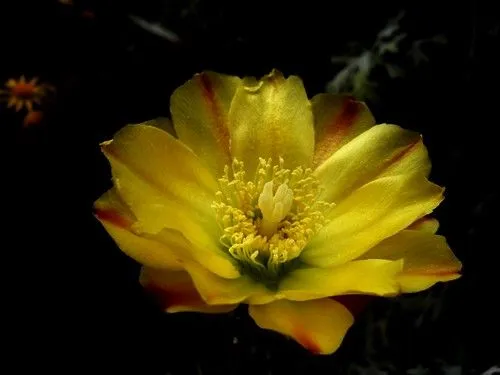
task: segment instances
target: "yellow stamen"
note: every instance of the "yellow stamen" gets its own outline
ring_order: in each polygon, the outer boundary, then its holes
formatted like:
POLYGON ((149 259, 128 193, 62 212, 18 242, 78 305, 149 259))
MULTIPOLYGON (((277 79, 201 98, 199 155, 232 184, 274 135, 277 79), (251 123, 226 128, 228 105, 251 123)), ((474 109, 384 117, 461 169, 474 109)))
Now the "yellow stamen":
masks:
POLYGON ((223 177, 219 179, 220 191, 216 193, 217 199, 213 204, 217 218, 223 232, 221 242, 227 250, 239 263, 243 271, 270 285, 274 285, 300 253, 310 239, 325 223, 325 212, 334 205, 316 199, 321 191, 317 181, 312 175, 312 170, 299 167, 292 171, 284 168, 284 160, 280 159, 279 164, 273 166, 271 160, 260 159, 258 168, 252 182, 246 180, 244 165, 239 160, 234 160, 231 167, 225 166, 223 177))

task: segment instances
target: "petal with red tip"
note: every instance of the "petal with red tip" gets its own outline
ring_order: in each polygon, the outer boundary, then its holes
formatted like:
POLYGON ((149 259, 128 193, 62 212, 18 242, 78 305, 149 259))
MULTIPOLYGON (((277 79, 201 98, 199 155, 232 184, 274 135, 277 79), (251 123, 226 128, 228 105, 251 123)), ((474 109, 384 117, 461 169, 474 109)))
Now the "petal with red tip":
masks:
POLYGON ((456 279, 460 277, 459 273, 462 267, 461 263, 455 256, 447 244, 446 239, 442 236, 419 230, 404 230, 383 241, 362 256, 361 259, 384 259, 391 260, 402 259, 404 263, 404 267, 397 279, 401 286, 402 292, 414 292, 426 289, 438 282, 448 281, 456 279))
POLYGON ((237 304, 229 305, 208 305, 201 297, 195 287, 189 274, 184 271, 171 271, 163 270, 147 267, 142 267, 140 277, 140 282, 148 293, 157 301, 164 310, 171 313, 178 312, 185 312, 189 311, 193 312, 214 313, 225 313, 233 310, 238 306, 237 304))
POLYGON ((239 273, 234 266, 232 257, 221 250, 219 242, 220 230, 211 207, 217 187, 215 179, 201 163, 194 153, 170 134, 156 127, 144 125, 130 125, 119 131, 112 140, 103 144, 102 149, 111 164, 114 183, 120 196, 135 215, 137 221, 134 225, 134 231, 142 235, 154 235, 166 230, 177 231, 196 247, 196 259, 213 272, 222 276, 230 278, 238 277, 239 273))
POLYGON ((316 354, 331 354, 339 348, 347 331, 353 323, 354 319, 349 310, 340 303, 330 299, 318 299, 304 302, 298 302, 282 300, 263 305, 249 305, 249 313, 259 327, 275 331, 290 337, 310 351, 316 354))
POLYGON ((315 139, 315 148, 313 162, 313 166, 317 166, 320 164, 344 145, 363 132, 375 125, 375 119, 365 104, 356 100, 350 96, 330 94, 317 94, 311 101, 314 117, 315 139))
POLYGON ((314 173, 325 189, 320 198, 325 201, 337 203, 354 191, 365 184, 378 178, 387 176, 406 175, 418 173, 427 176, 430 170, 430 163, 426 149, 419 134, 394 125, 383 124, 372 127, 347 143, 319 166, 314 173))
POLYGON ((331 297, 334 300, 341 303, 343 305, 349 310, 354 317, 355 317, 362 313, 369 304, 371 302, 377 297, 372 295, 355 294, 350 295, 342 295, 331 297))
POLYGON ((418 219, 431 213, 443 199, 443 189, 427 180, 426 176, 415 174, 404 174, 380 178, 373 181, 356 190, 332 209, 328 216, 329 222, 311 240, 303 250, 300 256, 301 260, 310 265, 318 267, 329 267, 347 262, 356 259, 381 241, 401 231, 418 219))
POLYGON ((173 243, 168 244, 149 238, 145 238, 138 235, 131 229, 135 219, 133 215, 113 189, 111 189, 97 200, 94 205, 94 214, 114 240, 119 248, 126 254, 142 264, 154 267, 176 270, 183 269, 181 261, 172 250, 173 243))
POLYGON ((228 115, 234 94, 241 83, 241 78, 220 74, 208 71, 198 74, 177 89, 171 97, 170 106, 174 126, 180 140, 194 151, 216 176, 222 175, 224 166, 230 163, 228 119, 228 115))

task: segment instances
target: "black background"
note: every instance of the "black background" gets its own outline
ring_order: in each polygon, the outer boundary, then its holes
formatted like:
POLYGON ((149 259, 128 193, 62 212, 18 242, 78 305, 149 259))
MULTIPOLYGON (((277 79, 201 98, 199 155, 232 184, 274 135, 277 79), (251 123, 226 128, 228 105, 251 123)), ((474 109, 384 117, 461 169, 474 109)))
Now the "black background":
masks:
MULTIPOLYGON (((257 328, 243 309, 229 315, 163 314, 143 293, 137 283, 138 265, 121 253, 91 214, 93 201, 110 186, 109 168, 97 145, 126 124, 169 115, 169 97, 173 90, 197 72, 208 69, 236 75, 262 75, 274 68, 301 76, 310 96, 320 92, 337 71, 330 61, 331 55, 343 53, 349 40, 370 44, 378 31, 401 10, 407 12, 402 25, 412 40, 444 33, 449 43, 429 51, 430 61, 397 81, 381 77, 377 91, 380 100, 370 105, 378 121, 393 123, 422 132, 433 162, 432 180, 446 188, 446 200, 435 213, 441 222, 440 230, 464 264, 464 277, 448 286, 439 324, 411 331, 411 317, 396 313, 394 333, 384 358, 395 366, 390 373, 401 373, 420 364, 432 368, 439 357, 471 373, 479 373, 500 362, 498 291, 498 175, 499 21, 492 4, 480 1, 392 3, 343 1, 315 1, 283 2, 200 0, 188 7, 180 1, 75 1, 74 6, 47 1, 2 3, 2 41, 0 79, 38 76, 57 87, 57 98, 46 107, 46 117, 40 125, 23 129, 22 116, 1 106, 4 226, 2 251, 4 255, 4 338, 14 375, 43 370, 54 373, 131 374, 278 374, 301 373, 324 374, 346 373, 350 363, 367 361, 362 348, 366 319, 362 315, 335 356, 321 357, 310 355, 292 341, 257 328), (164 25, 177 33, 182 41, 176 44, 148 33, 129 20, 130 13, 164 25)), ((386 302, 375 302, 371 312, 384 311, 386 302)))

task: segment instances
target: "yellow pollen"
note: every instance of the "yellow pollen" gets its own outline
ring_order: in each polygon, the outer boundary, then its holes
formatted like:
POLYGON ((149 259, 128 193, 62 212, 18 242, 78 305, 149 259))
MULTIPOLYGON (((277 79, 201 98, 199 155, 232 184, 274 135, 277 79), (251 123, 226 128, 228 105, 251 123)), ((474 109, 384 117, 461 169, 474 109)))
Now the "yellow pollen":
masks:
POLYGON ((325 213, 334 205, 317 199, 321 191, 319 183, 312 175, 312 170, 299 167, 293 170, 284 168, 284 161, 281 157, 278 165, 273 165, 271 159, 267 160, 260 158, 258 168, 252 180, 246 180, 244 164, 235 159, 230 167, 226 165, 223 176, 219 180, 220 189, 216 195, 217 199, 212 206, 215 210, 217 219, 222 231, 221 242, 230 254, 237 260, 243 271, 268 284, 276 282, 286 270, 291 261, 299 256, 302 250, 311 238, 315 234, 326 224, 325 213))

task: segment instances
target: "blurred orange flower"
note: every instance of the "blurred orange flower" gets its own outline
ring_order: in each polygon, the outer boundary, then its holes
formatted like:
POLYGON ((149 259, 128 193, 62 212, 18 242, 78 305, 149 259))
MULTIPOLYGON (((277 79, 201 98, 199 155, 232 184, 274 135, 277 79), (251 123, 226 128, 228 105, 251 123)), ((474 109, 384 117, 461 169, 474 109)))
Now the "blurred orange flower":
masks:
POLYGON ((25 107, 29 112, 33 111, 34 104, 40 105, 43 98, 47 96, 49 92, 55 92, 55 88, 51 85, 38 83, 38 77, 34 77, 28 82, 24 76, 21 76, 19 80, 11 79, 8 80, 5 85, 6 89, 0 91, 0 100, 7 101, 7 107, 10 108, 14 107, 17 113, 25 107))

